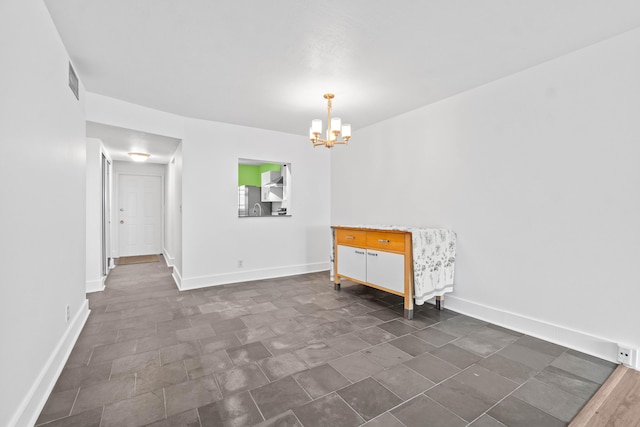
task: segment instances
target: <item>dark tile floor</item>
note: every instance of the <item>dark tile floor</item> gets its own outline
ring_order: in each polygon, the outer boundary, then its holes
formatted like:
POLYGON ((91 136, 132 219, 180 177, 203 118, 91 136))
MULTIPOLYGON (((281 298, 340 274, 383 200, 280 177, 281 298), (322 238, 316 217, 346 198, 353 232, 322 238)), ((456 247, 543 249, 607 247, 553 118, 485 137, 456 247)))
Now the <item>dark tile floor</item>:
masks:
POLYGON ((89 295, 91 314, 67 363, 36 424, 51 426, 306 426, 422 426, 525 427, 566 425, 611 373, 616 365, 569 349, 449 311, 438 311, 428 305, 419 308, 413 321, 402 319, 402 298, 344 281, 340 292, 335 292, 326 272, 179 292, 163 262, 118 266, 108 278, 106 291, 89 295))

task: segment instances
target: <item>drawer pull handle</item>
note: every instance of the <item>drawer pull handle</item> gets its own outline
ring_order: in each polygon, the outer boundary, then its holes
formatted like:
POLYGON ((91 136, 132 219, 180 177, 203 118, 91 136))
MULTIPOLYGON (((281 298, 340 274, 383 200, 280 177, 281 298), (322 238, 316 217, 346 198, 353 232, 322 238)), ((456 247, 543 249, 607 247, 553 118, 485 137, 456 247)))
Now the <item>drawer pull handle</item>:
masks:
POLYGON ((346 239, 355 239, 355 236, 351 236, 347 235, 349 236, 345 236, 346 239))
POLYGON ((368 252, 368 255, 371 256, 378 256, 378 254, 376 253, 368 252))
POLYGON ((355 253, 357 254, 364 255, 364 252, 358 251, 356 249, 355 253))
POLYGON ((390 240, 386 239, 379 239, 378 242, 381 243, 390 243, 390 240))

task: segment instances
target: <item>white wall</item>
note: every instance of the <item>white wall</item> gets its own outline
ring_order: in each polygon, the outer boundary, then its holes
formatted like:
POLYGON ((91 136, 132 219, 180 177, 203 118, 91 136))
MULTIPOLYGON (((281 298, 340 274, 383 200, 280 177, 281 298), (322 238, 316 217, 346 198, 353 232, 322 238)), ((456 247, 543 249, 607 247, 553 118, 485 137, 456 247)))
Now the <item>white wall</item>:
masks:
POLYGON ((85 273, 86 279, 86 292, 94 292, 104 290, 104 281, 106 277, 102 275, 102 157, 103 153, 108 157, 100 140, 95 138, 87 138, 86 147, 86 269, 85 273))
POLYGON ((2 152, 0 159, 0 257, 2 264, 2 285, 0 289, 0 333, 3 349, 0 353, 0 426, 32 425, 44 403, 88 314, 85 293, 85 145, 84 90, 80 87, 80 102, 68 88, 68 57, 44 4, 41 0, 9 0, 0 2, 0 49, 3 64, 0 82, 0 133, 2 152), (69 303, 72 321, 66 322, 65 308, 69 303))
POLYGON ((165 235, 163 251, 166 263, 173 268, 173 276, 179 286, 181 284, 182 256, 182 218, 181 214, 182 196, 182 142, 178 147, 166 169, 165 190, 165 235))
POLYGON ((328 269, 330 246, 330 155, 327 149, 314 149, 305 137, 253 128, 186 118, 94 94, 88 94, 87 120, 183 139, 175 157, 175 166, 167 165, 167 201, 165 213, 168 220, 165 233, 174 233, 173 249, 164 248, 174 266, 174 277, 181 289, 186 289, 270 277, 274 277, 328 269), (237 218, 237 163, 239 158, 292 162, 292 186, 293 216, 289 218, 237 218), (169 182, 173 182, 174 200, 170 198, 169 182), (242 260, 244 268, 237 268, 237 260, 242 260))
POLYGON ((640 264, 636 259, 640 251, 640 199, 637 192, 640 181, 640 29, 623 35, 434 104, 357 131, 347 150, 334 150, 332 158, 332 223, 389 223, 454 229, 458 236, 455 292, 446 300, 449 307, 610 359, 616 357, 613 342, 625 342, 640 347, 638 302, 640 298, 640 264))
POLYGON ((281 276, 328 269, 330 242, 329 216, 330 212, 330 156, 327 150, 314 149, 305 137, 277 132, 227 124, 188 119, 185 123, 185 134, 182 145, 183 168, 182 173, 182 289, 264 278, 281 276), (239 158, 255 159, 291 163, 292 187, 292 217, 237 218, 237 171, 239 158), (243 268, 237 268, 238 259, 243 261, 243 268))

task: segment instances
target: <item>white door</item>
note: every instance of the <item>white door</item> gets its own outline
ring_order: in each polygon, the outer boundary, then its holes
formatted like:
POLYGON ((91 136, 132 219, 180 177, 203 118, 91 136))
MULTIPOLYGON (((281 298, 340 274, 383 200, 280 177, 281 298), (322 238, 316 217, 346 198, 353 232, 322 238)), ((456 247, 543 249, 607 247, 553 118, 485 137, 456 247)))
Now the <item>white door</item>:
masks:
POLYGON ((162 207, 161 197, 162 193, 161 176, 148 176, 120 174, 119 179, 118 244, 119 248, 119 256, 129 256, 155 254, 161 253, 162 207))

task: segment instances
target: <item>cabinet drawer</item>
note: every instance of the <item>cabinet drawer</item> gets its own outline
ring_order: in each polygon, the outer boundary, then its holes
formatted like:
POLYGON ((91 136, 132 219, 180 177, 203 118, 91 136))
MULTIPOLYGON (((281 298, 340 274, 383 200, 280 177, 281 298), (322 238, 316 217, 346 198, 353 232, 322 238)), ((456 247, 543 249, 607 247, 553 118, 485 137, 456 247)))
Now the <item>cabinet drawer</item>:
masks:
POLYGON ((405 248, 405 233, 399 233, 379 232, 369 231, 367 234, 366 246, 372 248, 383 250, 389 250, 393 251, 404 252, 405 248))
POLYGON ((366 244, 366 238, 367 232, 365 231, 350 230, 340 229, 336 229, 336 240, 338 244, 341 244, 353 246, 364 247, 366 244))

